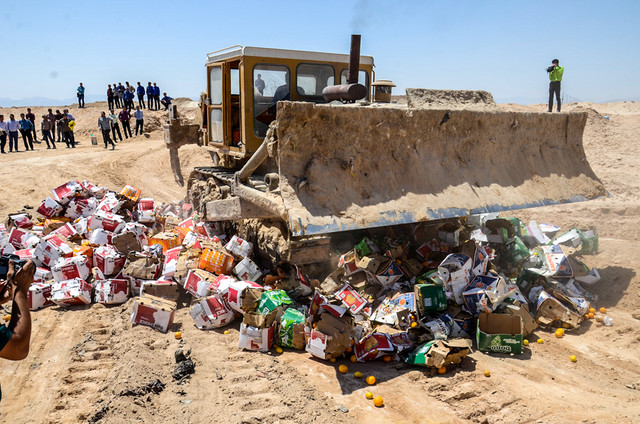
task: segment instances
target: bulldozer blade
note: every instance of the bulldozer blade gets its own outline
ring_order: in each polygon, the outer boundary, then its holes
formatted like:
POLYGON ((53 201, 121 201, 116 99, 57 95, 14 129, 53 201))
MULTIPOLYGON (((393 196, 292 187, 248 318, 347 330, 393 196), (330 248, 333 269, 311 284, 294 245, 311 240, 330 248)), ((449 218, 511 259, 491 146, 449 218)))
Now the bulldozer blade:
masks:
POLYGON ((583 147, 582 139, 587 113, 566 113, 558 114, 510 112, 495 110, 410 109, 403 106, 317 105, 309 103, 279 102, 277 116, 278 161, 280 178, 280 192, 292 236, 304 236, 434 220, 487 212, 496 212, 588 200, 606 195, 606 190, 588 164, 583 147))

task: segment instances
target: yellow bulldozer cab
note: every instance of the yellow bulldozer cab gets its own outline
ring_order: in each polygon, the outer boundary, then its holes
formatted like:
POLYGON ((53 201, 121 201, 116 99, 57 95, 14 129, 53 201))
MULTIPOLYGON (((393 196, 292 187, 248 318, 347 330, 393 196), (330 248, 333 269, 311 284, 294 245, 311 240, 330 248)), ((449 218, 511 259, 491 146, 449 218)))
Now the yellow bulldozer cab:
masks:
MULTIPOLYGON (((230 156, 236 159, 246 158, 256 151, 264 139, 269 125, 276 117, 276 102, 285 100, 319 103, 325 103, 321 93, 325 87, 336 84, 346 83, 350 55, 241 46, 234 46, 209 53, 206 61, 207 89, 203 109, 204 146, 222 156, 230 156)), ((370 97, 374 63, 372 56, 360 56, 359 83, 366 87, 370 97)))

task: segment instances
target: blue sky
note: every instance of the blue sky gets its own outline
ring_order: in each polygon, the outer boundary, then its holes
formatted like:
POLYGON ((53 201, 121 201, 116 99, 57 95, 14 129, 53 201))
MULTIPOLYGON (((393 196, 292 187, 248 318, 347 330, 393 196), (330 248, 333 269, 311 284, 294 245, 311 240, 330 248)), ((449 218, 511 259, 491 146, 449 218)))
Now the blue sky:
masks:
POLYGON ((482 89, 491 91, 498 102, 541 103, 546 101, 548 81, 545 69, 556 56, 566 68, 562 91, 571 99, 598 102, 621 99, 640 99, 640 1, 505 1, 501 0, 435 1, 213 1, 115 0, 104 2, 90 0, 66 3, 38 0, 9 2, 4 0, 0 9, 0 33, 4 52, 0 74, 0 105, 8 100, 41 97, 56 99, 74 98, 78 81, 83 81, 89 95, 103 95, 109 82, 155 81, 173 97, 197 97, 206 84, 203 65, 207 52, 237 44, 268 47, 348 53, 351 33, 362 33, 362 54, 375 56, 377 78, 393 80, 397 85, 396 93, 401 95, 407 87, 462 89, 482 89))

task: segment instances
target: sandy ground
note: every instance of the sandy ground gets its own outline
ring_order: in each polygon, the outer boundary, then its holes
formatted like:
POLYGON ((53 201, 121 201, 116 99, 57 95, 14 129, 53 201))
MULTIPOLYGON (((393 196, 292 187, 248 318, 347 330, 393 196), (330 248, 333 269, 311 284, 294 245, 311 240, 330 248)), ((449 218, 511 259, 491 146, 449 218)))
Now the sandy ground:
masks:
MULTIPOLYGON (((585 110, 590 113, 584 139, 587 158, 609 192, 610 197, 583 203, 518 211, 520 218, 558 224, 564 228, 598 226, 600 233, 600 253, 583 259, 600 270, 603 279, 593 290, 614 321, 612 328, 589 322, 558 340, 549 331, 539 330, 529 339, 544 338, 544 345, 532 344, 521 357, 474 353, 458 368, 440 376, 394 363, 348 364, 351 370, 375 375, 379 383, 371 389, 355 377, 337 373, 337 365, 313 360, 306 353, 262 354, 237 350, 238 320, 228 327, 230 333, 196 330, 186 308, 178 309, 175 328, 183 332, 183 340, 129 323, 130 303, 112 307, 96 305, 66 311, 55 306, 33 313, 32 349, 28 358, 20 362, 3 361, 0 373, 3 395, 0 405, 0 423, 72 423, 90 420, 108 423, 150 422, 183 423, 390 423, 640 423, 640 254, 640 183, 636 178, 640 161, 640 103, 592 104, 565 105, 565 110, 585 110), (197 371, 190 381, 178 386, 172 379, 173 353, 178 348, 191 349, 197 371), (160 394, 126 394, 158 379, 167 385, 160 394), (363 395, 368 389, 385 399, 385 408, 375 408, 363 395), (568 361, 571 354, 578 355, 577 364, 568 361), (484 377, 483 370, 491 370, 491 378, 484 377)), ((41 144, 32 152, 1 156, 0 212, 3 216, 25 205, 36 206, 51 188, 70 179, 86 178, 114 189, 128 183, 142 189, 144 195, 168 201, 181 199, 185 190, 174 183, 160 131, 119 144, 114 152, 89 144, 88 135, 103 105, 94 104, 81 111, 72 110, 79 123, 80 146, 75 150, 48 151, 41 144)), ((180 150, 184 169, 209 162, 206 153, 191 145, 180 150)), ((544 111, 546 106, 499 105, 505 110, 544 111)))

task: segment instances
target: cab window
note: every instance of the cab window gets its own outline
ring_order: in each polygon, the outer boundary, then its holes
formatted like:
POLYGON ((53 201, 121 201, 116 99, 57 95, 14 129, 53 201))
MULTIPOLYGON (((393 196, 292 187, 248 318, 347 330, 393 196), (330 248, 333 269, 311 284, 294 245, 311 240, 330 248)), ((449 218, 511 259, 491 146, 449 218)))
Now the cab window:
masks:
POLYGON ((221 105, 223 96, 222 95, 222 70, 220 66, 215 66, 210 69, 210 91, 209 95, 212 105, 221 105))
POLYGON ((256 64, 253 69, 254 114, 254 132, 257 137, 264 137, 270 123, 275 119, 277 101, 290 100, 290 72, 288 67, 282 65, 262 64, 256 64))
POLYGON ((317 97, 322 95, 322 90, 329 85, 333 85, 334 76, 335 72, 333 66, 322 64, 299 64, 296 70, 296 88, 298 95, 302 96, 317 97))

